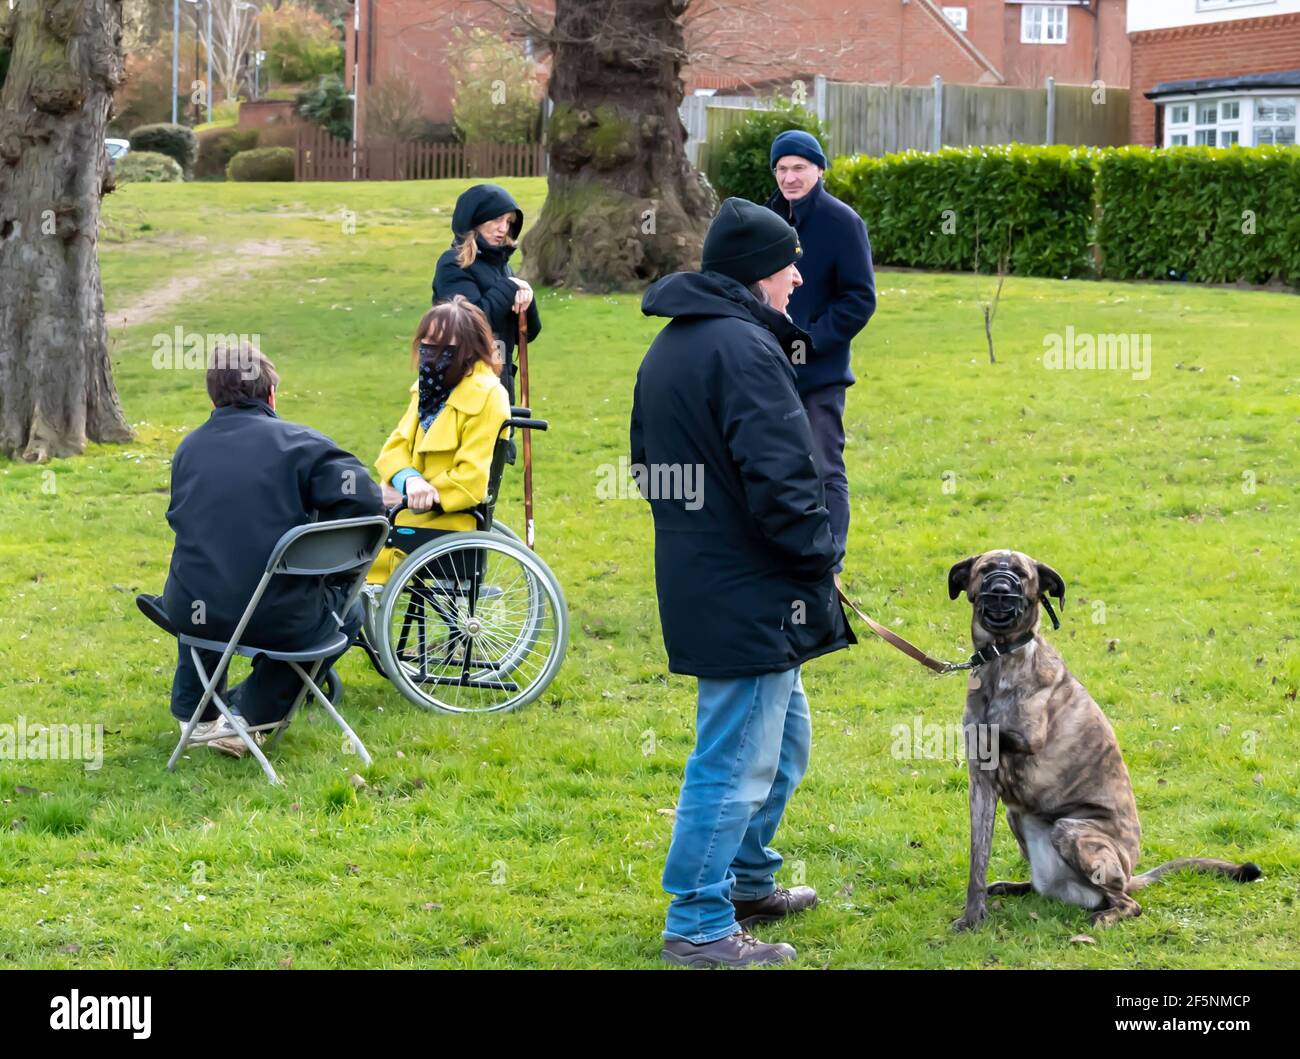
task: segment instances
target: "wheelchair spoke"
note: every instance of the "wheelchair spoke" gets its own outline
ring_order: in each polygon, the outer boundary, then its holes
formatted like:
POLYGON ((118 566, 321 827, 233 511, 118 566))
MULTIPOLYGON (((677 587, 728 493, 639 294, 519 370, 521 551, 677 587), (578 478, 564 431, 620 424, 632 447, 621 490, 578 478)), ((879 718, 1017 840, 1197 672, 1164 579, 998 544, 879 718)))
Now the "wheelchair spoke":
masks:
POLYGON ((533 699, 552 678, 562 658, 567 638, 567 622, 559 589, 549 569, 519 542, 503 536, 469 532, 453 534, 420 547, 393 576, 401 580, 386 586, 379 624, 387 634, 385 664, 396 668, 388 673, 415 703, 446 712, 482 712, 506 709, 533 699))

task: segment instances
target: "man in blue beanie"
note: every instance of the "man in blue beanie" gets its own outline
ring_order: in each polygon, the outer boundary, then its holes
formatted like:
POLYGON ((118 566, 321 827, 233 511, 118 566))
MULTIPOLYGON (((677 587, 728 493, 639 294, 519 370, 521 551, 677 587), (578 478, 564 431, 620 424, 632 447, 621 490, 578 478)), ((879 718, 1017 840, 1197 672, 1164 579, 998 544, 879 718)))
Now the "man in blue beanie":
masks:
POLYGON ((765 204, 796 229, 804 252, 800 260, 802 284, 790 297, 788 311, 793 322, 811 335, 811 350, 793 355, 798 391, 812 430, 818 469, 824 484, 835 540, 842 549, 846 546, 849 517, 849 499, 844 457, 844 415, 846 390, 855 380, 850 365, 851 341, 864 328, 877 307, 870 242, 866 225, 854 210, 826 190, 822 178, 828 162, 816 137, 800 129, 781 132, 771 144, 770 160, 778 190, 765 204))

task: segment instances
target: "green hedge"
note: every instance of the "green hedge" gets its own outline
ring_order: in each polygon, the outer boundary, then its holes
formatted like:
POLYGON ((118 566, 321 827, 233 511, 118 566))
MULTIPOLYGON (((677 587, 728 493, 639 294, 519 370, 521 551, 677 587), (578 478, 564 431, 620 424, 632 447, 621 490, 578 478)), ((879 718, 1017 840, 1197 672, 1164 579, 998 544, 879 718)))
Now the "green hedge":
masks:
POLYGON ((293 181, 294 175, 296 150, 288 147, 267 147, 240 152, 233 157, 227 167, 227 178, 232 181, 293 181))
POLYGON ((877 264, 965 271, 977 267, 992 272, 1009 246, 1010 272, 1025 276, 1101 276, 1117 279, 1171 278, 1208 282, 1282 283, 1300 287, 1300 156, 1300 147, 1073 148, 1014 145, 947 149, 933 155, 912 151, 880 158, 856 156, 837 159, 826 175, 827 187, 867 220, 877 264))
POLYGON ((854 156, 837 159, 826 174, 827 189, 856 208, 868 224, 876 263, 949 270, 996 271, 1002 256, 1008 256, 1011 273, 1063 277, 1090 274, 1093 265, 1088 243, 1093 220, 1094 152, 1089 148, 1012 146, 948 148, 934 154, 913 151, 881 157, 854 156))
POLYGON ((228 164, 236 154, 253 149, 258 145, 259 132, 255 129, 242 129, 235 127, 221 127, 198 132, 198 154, 194 169, 195 179, 224 179, 228 164))
POLYGON ((187 179, 191 177, 198 150, 197 137, 189 127, 177 124, 161 123, 141 126, 131 130, 128 137, 132 151, 155 152, 169 156, 179 164, 187 179))
POLYGON ((1103 275, 1114 278, 1176 278, 1196 281, 1265 283, 1277 280, 1296 286, 1300 280, 1300 149, 1268 146, 1219 148, 1183 147, 1162 150, 1130 146, 1105 151, 1096 186, 1101 207, 1097 233, 1103 275))
POLYGON ((116 184, 123 184, 139 182, 181 182, 184 178, 182 168, 172 157, 156 152, 133 150, 115 162, 113 166, 113 176, 116 184))

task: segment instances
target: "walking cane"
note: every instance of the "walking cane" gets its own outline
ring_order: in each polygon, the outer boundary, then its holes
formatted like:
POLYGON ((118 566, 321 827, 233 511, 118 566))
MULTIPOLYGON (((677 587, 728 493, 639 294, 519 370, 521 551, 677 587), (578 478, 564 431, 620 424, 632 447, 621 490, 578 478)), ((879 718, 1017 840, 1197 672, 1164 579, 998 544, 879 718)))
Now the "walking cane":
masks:
MULTIPOLYGON (((525 521, 525 542, 530 550, 535 550, 534 539, 531 430, 523 429, 523 470, 525 521)), ((531 409, 529 386, 527 347, 527 320, 525 311, 518 315, 519 331, 519 347, 520 401, 523 407, 531 409)))

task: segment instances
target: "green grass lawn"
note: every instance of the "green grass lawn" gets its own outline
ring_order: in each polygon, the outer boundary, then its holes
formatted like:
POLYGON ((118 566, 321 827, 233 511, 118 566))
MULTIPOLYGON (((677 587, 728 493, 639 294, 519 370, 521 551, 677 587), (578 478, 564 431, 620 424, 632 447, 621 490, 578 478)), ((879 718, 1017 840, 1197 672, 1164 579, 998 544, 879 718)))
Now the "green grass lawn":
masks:
MULTIPOLYGON (((667 676, 653 592, 650 512, 641 500, 597 499, 601 468, 624 456, 634 371, 661 322, 641 317, 638 297, 539 291, 544 332, 532 349, 534 407, 553 427, 535 440, 538 544, 566 590, 574 631, 565 667, 542 701, 515 715, 461 719, 417 712, 354 652, 342 662, 346 714, 377 759, 360 791, 348 783, 358 764, 317 710, 294 726, 275 760, 286 785, 270 788, 256 765, 195 749, 171 775, 163 767, 177 735, 166 706, 175 646, 135 612, 134 593, 161 590, 172 542, 165 520, 171 451, 208 413, 201 372, 153 367, 154 335, 185 332, 255 333, 281 372, 280 413, 323 430, 370 462, 407 402, 409 344, 462 182, 369 184, 126 186, 107 200, 102 261, 112 336, 113 369, 136 440, 44 466, 0 465, 0 722, 104 724, 104 765, 0 759, 0 964, 44 967, 657 966, 665 898, 659 883, 683 763, 693 743, 694 681, 667 676)), ((1194 853, 1258 861, 1266 877, 1250 887, 1184 874, 1142 893, 1143 915, 1079 944, 1087 913, 1037 897, 1001 901, 979 933, 953 935, 967 872, 966 773, 955 760, 893 756, 894 725, 959 723, 966 680, 934 676, 863 631, 863 643, 805 668, 816 733, 812 765, 777 838, 791 880, 818 887, 821 907, 762 936, 796 944, 801 967, 1300 967, 1300 873, 1295 555, 1300 404, 1300 300, 1277 293, 1010 278, 997 319, 998 364, 988 363, 978 302, 988 278, 881 271, 879 312, 857 344, 847 426, 853 522, 846 582, 871 613, 937 655, 965 656, 970 608, 947 601, 946 570, 958 558, 993 547, 1015 547, 1055 566, 1069 585, 1062 631, 1048 634, 1112 720, 1132 774, 1144 828, 1142 865, 1194 853), (1044 335, 1074 331, 1151 335, 1152 373, 1044 369, 1044 335)), ((990 878, 1027 878, 1011 833, 999 822, 990 878)), ((542 205, 544 181, 512 183, 530 223, 542 205)), ((518 527, 521 504, 516 473, 499 513, 518 527)))

